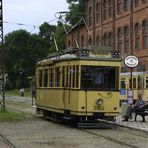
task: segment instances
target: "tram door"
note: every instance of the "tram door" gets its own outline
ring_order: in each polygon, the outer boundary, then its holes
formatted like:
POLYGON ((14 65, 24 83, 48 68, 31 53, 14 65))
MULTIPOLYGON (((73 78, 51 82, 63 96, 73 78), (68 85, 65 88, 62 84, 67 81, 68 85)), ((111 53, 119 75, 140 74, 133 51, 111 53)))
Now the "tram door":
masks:
POLYGON ((70 109, 71 107, 71 98, 73 93, 72 93, 74 89, 78 88, 79 82, 78 84, 79 78, 79 74, 78 76, 79 70, 79 66, 74 65, 72 66, 63 66, 62 71, 62 82, 63 92, 63 96, 64 110, 70 109))

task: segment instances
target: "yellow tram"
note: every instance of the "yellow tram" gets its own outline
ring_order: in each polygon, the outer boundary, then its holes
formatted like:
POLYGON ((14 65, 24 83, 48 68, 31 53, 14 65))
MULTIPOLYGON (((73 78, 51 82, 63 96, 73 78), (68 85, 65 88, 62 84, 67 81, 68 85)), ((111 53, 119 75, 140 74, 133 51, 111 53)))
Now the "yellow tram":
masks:
MULTIPOLYGON (((135 101, 138 97, 138 94, 142 94, 144 100, 147 101, 148 101, 148 73, 147 71, 145 72, 133 72, 132 75, 132 83, 133 93, 133 97, 134 103, 135 101)), ((121 91, 120 89, 121 98, 120 98, 122 102, 127 100, 128 89, 129 90, 131 88, 130 83, 130 78, 131 80, 130 75, 132 74, 128 73, 121 73, 121 91)))
POLYGON ((43 112, 44 117, 56 119, 60 118, 73 119, 78 121, 89 120, 94 120, 99 118, 104 119, 112 119, 119 114, 120 88, 120 73, 121 59, 114 57, 112 50, 103 51, 99 48, 86 49, 82 49, 74 48, 75 49, 70 49, 54 54, 47 58, 43 60, 38 62, 36 66, 36 100, 37 112, 43 112))

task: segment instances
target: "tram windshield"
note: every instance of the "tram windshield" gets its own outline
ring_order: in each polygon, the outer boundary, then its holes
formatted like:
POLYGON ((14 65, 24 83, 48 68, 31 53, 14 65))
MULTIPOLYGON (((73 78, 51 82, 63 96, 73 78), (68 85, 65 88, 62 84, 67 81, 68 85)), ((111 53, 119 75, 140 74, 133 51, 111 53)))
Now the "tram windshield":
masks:
POLYGON ((118 81, 119 77, 119 69, 118 67, 104 66, 82 66, 81 69, 81 88, 84 89, 89 89, 106 90, 118 90, 119 84, 118 86, 119 79, 118 81))

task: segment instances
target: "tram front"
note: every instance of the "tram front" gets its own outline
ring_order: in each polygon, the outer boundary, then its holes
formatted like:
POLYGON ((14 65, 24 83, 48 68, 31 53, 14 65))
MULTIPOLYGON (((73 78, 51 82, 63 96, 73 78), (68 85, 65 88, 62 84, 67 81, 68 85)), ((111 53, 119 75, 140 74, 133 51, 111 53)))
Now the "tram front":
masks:
POLYGON ((119 110, 120 90, 119 86, 120 80, 119 82, 120 66, 120 62, 115 62, 111 61, 105 62, 107 61, 96 61, 94 65, 91 65, 91 62, 87 61, 87 65, 82 65, 81 68, 81 90, 83 90, 83 97, 85 104, 85 112, 86 118, 97 119, 99 118, 104 119, 112 119, 119 114, 119 110))

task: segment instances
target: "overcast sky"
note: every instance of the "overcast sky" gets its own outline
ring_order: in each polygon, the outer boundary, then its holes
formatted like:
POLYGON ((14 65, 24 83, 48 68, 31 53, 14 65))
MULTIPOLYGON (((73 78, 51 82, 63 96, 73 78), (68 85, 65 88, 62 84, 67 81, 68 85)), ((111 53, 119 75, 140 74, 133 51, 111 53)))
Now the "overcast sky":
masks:
POLYGON ((43 22, 50 22, 50 24, 54 24, 56 23, 55 21, 51 22, 51 21, 55 19, 55 13, 58 12, 63 11, 67 11, 68 9, 68 5, 66 2, 66 0, 3 0, 3 17, 4 15, 3 21, 6 22, 12 22, 12 24, 11 23, 4 23, 4 34, 6 34, 15 30, 21 29, 25 29, 30 32, 32 33, 36 33, 38 32, 38 28, 36 27, 35 29, 33 26, 40 26, 43 22), (32 26, 26 26, 13 24, 14 23, 19 23, 23 24, 32 25, 32 26))

